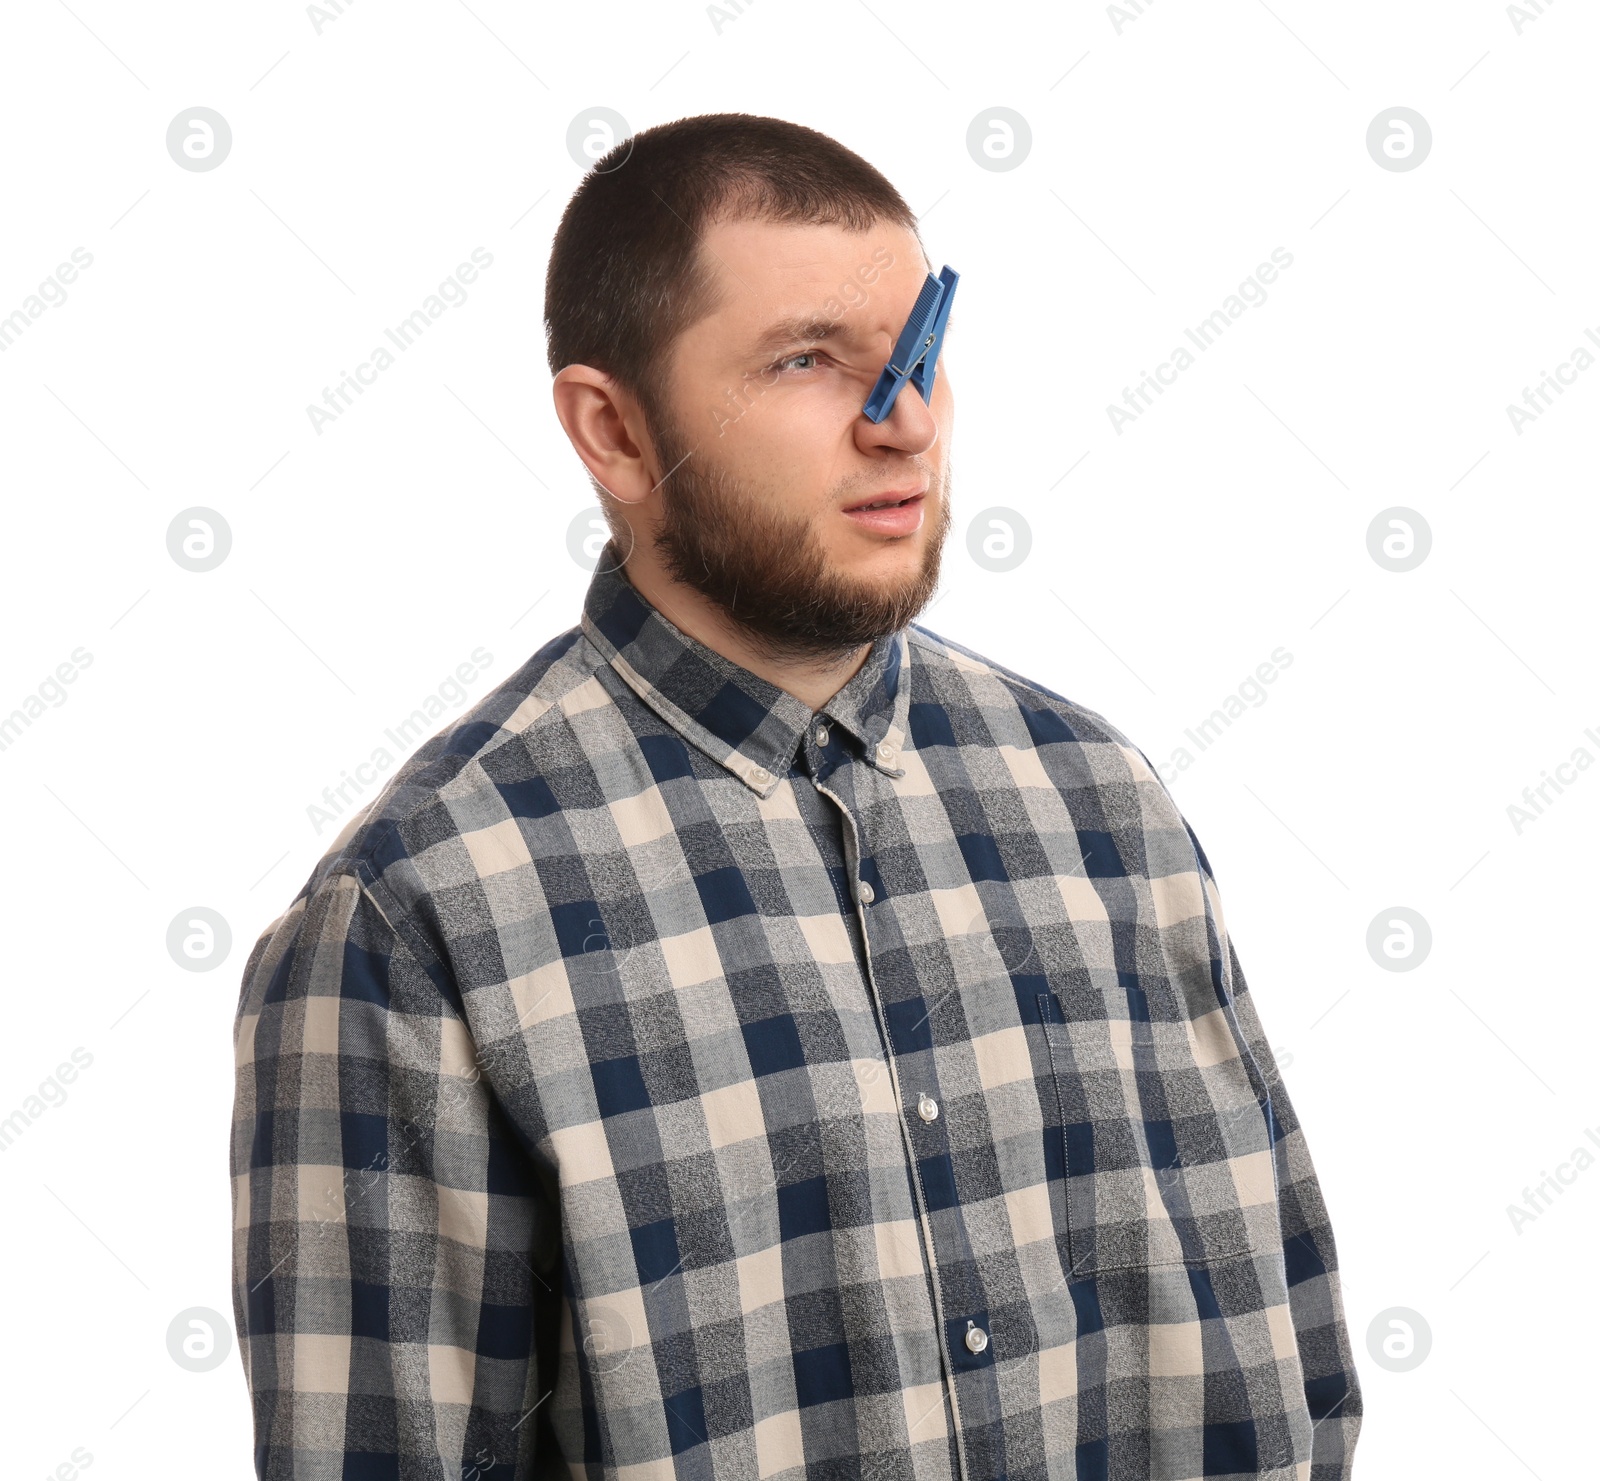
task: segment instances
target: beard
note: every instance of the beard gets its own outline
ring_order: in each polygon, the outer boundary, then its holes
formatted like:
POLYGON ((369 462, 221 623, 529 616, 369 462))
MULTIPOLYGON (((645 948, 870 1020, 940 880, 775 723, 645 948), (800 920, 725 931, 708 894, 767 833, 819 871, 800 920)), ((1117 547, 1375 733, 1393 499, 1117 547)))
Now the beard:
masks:
MULTIPOLYGON (((948 466, 924 496, 923 559, 911 574, 888 581, 854 579, 829 559, 812 517, 788 513, 777 490, 769 494, 736 479, 704 455, 688 456, 676 423, 658 412, 649 419, 663 467, 670 469, 655 547, 667 572, 711 601, 756 649, 771 659, 833 663, 905 626, 926 606, 938 584, 942 550, 951 522, 948 466)), ((834 517, 845 500, 873 490, 845 488, 827 502, 825 517, 834 517)))

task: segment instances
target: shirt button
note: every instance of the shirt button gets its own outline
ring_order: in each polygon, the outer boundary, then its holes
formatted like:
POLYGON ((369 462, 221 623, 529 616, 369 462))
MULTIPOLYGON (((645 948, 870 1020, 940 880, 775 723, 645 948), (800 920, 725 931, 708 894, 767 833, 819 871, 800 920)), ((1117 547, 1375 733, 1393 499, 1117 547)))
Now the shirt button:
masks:
POLYGON ((939 1107, 937 1101, 924 1092, 920 1097, 918 1104, 918 1113, 924 1121, 931 1122, 939 1116, 939 1107))
POLYGON ((894 747, 885 742, 878 745, 876 749, 876 754, 879 760, 886 764, 892 764, 896 756, 896 751, 894 747))
POLYGON ((829 732, 826 725, 819 725, 815 732, 815 736, 816 744, 820 747, 826 747, 829 739, 829 732))
POLYGON ((865 904, 870 904, 874 898, 874 889, 867 881, 861 881, 857 889, 858 899, 865 904))
POLYGON ((754 781, 759 785, 764 785, 771 780, 771 775, 765 768, 755 767, 751 774, 754 781))
POLYGON ((968 1324, 968 1329, 965 1335, 965 1346, 974 1353, 982 1352, 988 1344, 988 1334, 969 1319, 968 1324))

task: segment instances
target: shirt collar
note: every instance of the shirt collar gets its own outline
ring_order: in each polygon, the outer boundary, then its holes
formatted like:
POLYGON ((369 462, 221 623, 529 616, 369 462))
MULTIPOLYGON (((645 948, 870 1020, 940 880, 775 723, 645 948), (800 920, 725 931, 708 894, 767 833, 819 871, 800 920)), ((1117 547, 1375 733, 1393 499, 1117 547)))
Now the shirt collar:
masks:
POLYGON ((857 674, 815 714, 808 704, 683 632, 639 593, 616 563, 614 546, 607 542, 586 593, 580 624, 584 633, 628 686, 678 733, 766 798, 791 768, 804 731, 819 720, 842 729, 858 742, 864 760, 889 776, 903 776, 900 760, 908 735, 909 686, 901 681, 908 653, 905 628, 877 639, 857 674))

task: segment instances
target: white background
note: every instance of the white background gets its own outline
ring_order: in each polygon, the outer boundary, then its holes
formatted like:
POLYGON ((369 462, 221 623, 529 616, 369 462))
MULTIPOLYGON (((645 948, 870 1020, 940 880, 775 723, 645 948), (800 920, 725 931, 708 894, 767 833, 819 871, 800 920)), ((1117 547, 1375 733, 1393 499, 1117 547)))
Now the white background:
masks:
POLYGON ((1161 762, 1279 646, 1293 663, 1171 786, 1214 864, 1244 966, 1310 1140, 1333 1218, 1366 1401, 1359 1477, 1591 1476, 1597 1166, 1517 1230, 1506 1209, 1600 1128, 1593 942, 1598 768, 1584 771, 1518 832, 1506 809, 1579 747, 1600 758, 1600 693, 1592 657, 1597 365, 1519 432, 1505 409, 1600 329, 1595 202, 1594 12, 1571 2, 1519 23, 1500 3, 1157 2, 1116 21, 1103 6, 757 2, 718 21, 693 2, 531 8, 504 0, 361 0, 319 26, 300 5, 14 0, 5 13, 0 319, 81 247, 94 262, 0 354, 0 476, 5 492, 0 717, 23 704, 81 646, 93 660, 0 755, 9 944, 0 1115, 25 1114, 0 1160, 8 1336, 4 1472, 41 1477, 85 1446, 97 1477, 250 1476, 249 1402, 237 1356, 197 1374, 168 1356, 168 1325, 193 1306, 230 1316, 228 1147, 234 1010, 245 957, 332 839, 307 810, 481 644, 494 660, 466 689, 472 703, 576 617, 589 573, 567 554, 567 530, 593 498, 552 413, 540 318, 549 239, 582 169, 567 150, 569 125, 605 106, 637 129, 692 112, 757 111, 820 127, 874 162, 918 211, 931 260, 962 272, 958 322, 940 366, 957 391, 956 522, 928 626, 1100 711, 1161 762), (468 296, 320 435, 305 411, 479 246, 494 256, 468 296), (1278 248, 1294 265, 1135 422, 1116 431, 1106 411, 1278 248), (232 152, 214 171, 180 169, 164 143, 170 121, 200 105, 227 118, 232 152), (1421 913, 1434 945, 1414 971, 1385 971, 1366 950, 1368 924, 1395 905, 1421 913), (168 525, 193 505, 221 514, 234 543, 220 567, 197 575, 167 554, 168 525), (1366 149, 1369 122, 1399 105, 1427 118, 1433 149, 1416 170, 1382 169, 1366 149), (211 972, 184 971, 167 952, 168 924, 199 905, 229 922, 232 949, 211 972), (1398 574, 1368 554, 1368 525, 1393 505, 1420 513, 1433 535, 1427 560, 1398 574), (1029 559, 997 575, 966 554, 973 516, 998 506, 1032 530, 1029 559), (1368 1325, 1394 1306, 1419 1314, 1433 1335, 1422 1364, 1392 1373, 1368 1354, 1368 1325), (985 170, 967 150, 968 125, 1003 106, 1028 121, 1032 150, 1015 169, 985 170), (57 1105, 23 1110, 75 1047, 93 1057, 57 1105))

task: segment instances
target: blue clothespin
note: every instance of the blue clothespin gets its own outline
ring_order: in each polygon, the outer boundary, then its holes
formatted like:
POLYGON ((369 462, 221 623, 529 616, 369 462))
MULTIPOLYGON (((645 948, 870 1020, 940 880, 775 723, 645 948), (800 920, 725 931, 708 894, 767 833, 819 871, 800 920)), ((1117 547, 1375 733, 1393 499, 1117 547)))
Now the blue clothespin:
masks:
POLYGON ((937 278, 930 272, 917 298, 892 354, 863 407, 863 414, 874 423, 880 423, 888 416, 901 389, 908 380, 914 385, 926 403, 930 404, 938 356, 942 345, 959 274, 946 264, 937 278))

